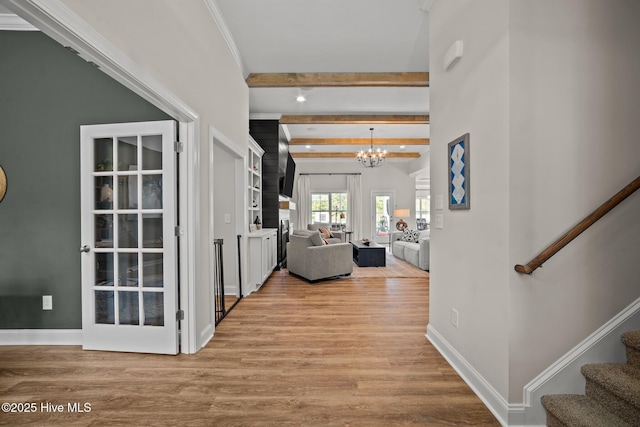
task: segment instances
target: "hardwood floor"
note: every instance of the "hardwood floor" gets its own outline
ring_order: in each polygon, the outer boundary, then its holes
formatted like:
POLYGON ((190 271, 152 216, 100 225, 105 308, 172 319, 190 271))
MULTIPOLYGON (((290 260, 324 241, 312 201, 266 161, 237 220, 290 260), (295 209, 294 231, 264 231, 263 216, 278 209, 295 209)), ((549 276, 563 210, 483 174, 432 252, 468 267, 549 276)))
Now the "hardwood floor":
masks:
POLYGON ((217 327, 214 339, 196 355, 167 356, 83 351, 78 347, 0 347, 0 402, 37 403, 37 413, 0 413, 0 425, 166 425, 257 426, 332 426, 453 425, 498 426, 498 422, 425 337, 428 314, 428 278, 345 278, 311 284, 282 272, 275 272, 261 290, 242 300, 217 327), (92 405, 90 412, 68 413, 68 402, 92 405), (64 413, 41 411, 41 403, 64 404, 64 413))

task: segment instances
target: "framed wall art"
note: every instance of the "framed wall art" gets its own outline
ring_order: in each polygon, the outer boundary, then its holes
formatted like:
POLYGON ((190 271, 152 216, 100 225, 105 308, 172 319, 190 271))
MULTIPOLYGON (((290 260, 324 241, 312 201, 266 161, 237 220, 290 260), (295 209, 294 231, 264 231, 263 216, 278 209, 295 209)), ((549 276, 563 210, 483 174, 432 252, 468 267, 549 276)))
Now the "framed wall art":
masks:
POLYGON ((468 132, 448 144, 448 161, 449 183, 449 209, 453 210, 460 209, 470 209, 470 138, 468 132))

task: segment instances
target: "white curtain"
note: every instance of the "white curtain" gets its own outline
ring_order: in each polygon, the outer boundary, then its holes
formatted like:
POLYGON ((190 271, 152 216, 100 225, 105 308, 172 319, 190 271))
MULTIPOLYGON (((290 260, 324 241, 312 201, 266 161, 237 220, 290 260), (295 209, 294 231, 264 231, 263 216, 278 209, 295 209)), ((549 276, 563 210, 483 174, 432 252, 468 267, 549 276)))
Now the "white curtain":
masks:
POLYGON ((306 229, 308 224, 310 223, 311 215, 311 204, 310 181, 310 177, 307 175, 299 175, 297 180, 296 193, 294 198, 296 205, 297 219, 296 217, 295 229, 306 229))
POLYGON ((362 239, 362 194, 361 175, 347 175, 347 229, 353 232, 352 237, 351 235, 353 241, 362 239))

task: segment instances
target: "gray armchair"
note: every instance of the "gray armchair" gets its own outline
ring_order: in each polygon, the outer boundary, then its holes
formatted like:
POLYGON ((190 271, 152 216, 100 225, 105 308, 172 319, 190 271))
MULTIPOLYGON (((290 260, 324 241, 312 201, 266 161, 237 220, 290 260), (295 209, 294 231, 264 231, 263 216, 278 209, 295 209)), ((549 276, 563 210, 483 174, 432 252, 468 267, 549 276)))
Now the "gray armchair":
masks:
POLYGON ((353 246, 349 243, 344 243, 324 244, 318 232, 313 232, 301 230, 295 230, 290 236, 290 240, 287 246, 287 268, 290 273, 300 276, 310 281, 314 281, 326 278, 351 274, 353 270, 353 246))

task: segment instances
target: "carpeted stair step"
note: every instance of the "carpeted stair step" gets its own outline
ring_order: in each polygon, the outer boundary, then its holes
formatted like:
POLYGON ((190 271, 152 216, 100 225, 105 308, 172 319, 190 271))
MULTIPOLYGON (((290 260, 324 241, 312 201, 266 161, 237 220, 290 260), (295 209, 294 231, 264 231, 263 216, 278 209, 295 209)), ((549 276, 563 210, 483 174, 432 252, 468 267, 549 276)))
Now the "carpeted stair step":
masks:
POLYGON ((595 401, 583 395, 560 394, 556 395, 546 395, 541 398, 542 403, 547 412, 547 427, 562 427, 566 426, 585 427, 628 427, 634 425, 623 420, 609 412, 595 401))
POLYGON ((589 364, 582 366, 581 371, 586 379, 585 393, 587 397, 593 399, 623 420, 637 426, 640 419, 640 369, 627 364, 589 364))
POLYGON ((640 331, 632 331, 624 333, 621 337, 622 342, 625 344, 626 348, 627 363, 636 367, 640 369, 640 331))

